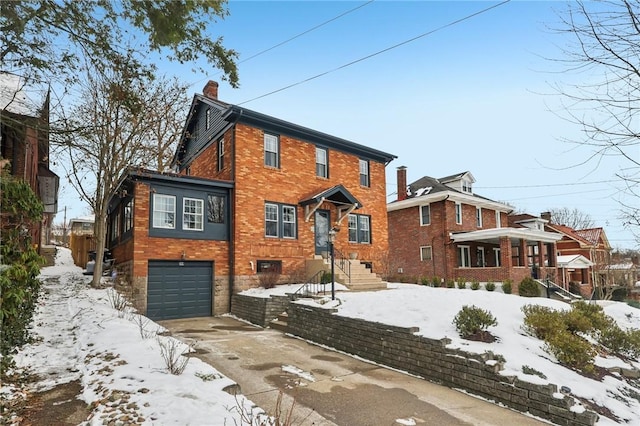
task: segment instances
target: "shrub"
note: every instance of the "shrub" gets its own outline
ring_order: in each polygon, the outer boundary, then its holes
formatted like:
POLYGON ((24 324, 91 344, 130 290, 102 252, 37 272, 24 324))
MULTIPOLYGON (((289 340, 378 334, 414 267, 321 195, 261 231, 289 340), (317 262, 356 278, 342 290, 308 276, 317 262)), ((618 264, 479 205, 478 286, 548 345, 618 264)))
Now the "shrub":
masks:
POLYGON ((580 285, 579 283, 574 281, 570 281, 569 284, 569 292, 573 294, 580 295, 581 293, 580 289, 580 285))
POLYGON ((627 298, 628 294, 628 292, 627 288, 623 287, 621 288, 617 288, 613 290, 611 300, 618 301, 623 301, 627 298))
POLYGON ((518 292, 520 296, 525 297, 540 297, 540 291, 537 282, 533 278, 529 277, 525 277, 519 284, 518 292))
POLYGON ((485 286, 486 290, 491 292, 495 290, 495 283, 491 281, 488 281, 485 286))
POLYGON ((502 290, 504 294, 511 294, 512 290, 512 280, 510 279, 506 279, 502 284, 502 290))
POLYGON ((523 373, 531 375, 535 375, 540 377, 543 379, 547 379, 547 376, 545 375, 541 372, 529 366, 525 365, 523 365, 522 368, 523 373))
POLYGON ((332 277, 331 272, 327 271, 324 271, 320 278, 320 283, 323 284, 327 284, 332 282, 332 277))
POLYGON ((629 330, 625 331, 613 323, 611 326, 602 331, 599 337, 599 343, 601 344, 616 354, 627 358, 636 359, 640 358, 640 330, 629 330))
POLYGON ((460 277, 456 279, 456 283, 458 288, 461 289, 465 289, 466 287, 466 279, 460 277))
POLYGON ((281 274, 276 271, 266 271, 258 273, 258 278, 260 285, 266 289, 274 288, 278 282, 281 274))
POLYGON ((425 276, 422 276, 420 279, 420 283, 425 286, 430 284, 430 283, 429 279, 425 276))
POLYGON ((628 305, 637 309, 640 309, 640 302, 633 300, 627 300, 624 302, 628 304, 628 305))
POLYGON ((441 283, 441 281, 440 277, 436 276, 434 276, 431 281, 432 286, 435 287, 440 287, 441 283))
POLYGON ((470 288, 473 290, 478 290, 480 288, 480 284, 479 281, 474 279, 475 280, 472 280, 470 288))
POLYGON ((558 361, 573 368, 587 372, 594 372, 593 359, 596 355, 596 351, 592 344, 580 336, 573 334, 565 330, 559 330, 549 336, 546 340, 547 351, 555 356, 558 361))
POLYGON ((497 325, 497 319, 489 312, 473 305, 471 306, 465 305, 456 315, 454 318, 454 323, 459 334, 462 338, 467 338, 485 330, 490 326, 494 326, 497 325))
POLYGON ((445 284, 447 288, 453 288, 455 287, 455 283, 454 280, 450 279, 448 279, 445 284))
POLYGON ((613 320, 605 314, 601 306, 597 304, 593 303, 588 303, 584 301, 577 301, 572 304, 572 309, 578 311, 587 318, 588 318, 591 323, 593 328, 599 330, 603 330, 609 327, 614 324, 613 320))
POLYGON ((545 340, 558 330, 564 329, 561 313, 550 308, 538 305, 526 305, 521 308, 525 316, 523 327, 528 333, 540 339, 545 340))

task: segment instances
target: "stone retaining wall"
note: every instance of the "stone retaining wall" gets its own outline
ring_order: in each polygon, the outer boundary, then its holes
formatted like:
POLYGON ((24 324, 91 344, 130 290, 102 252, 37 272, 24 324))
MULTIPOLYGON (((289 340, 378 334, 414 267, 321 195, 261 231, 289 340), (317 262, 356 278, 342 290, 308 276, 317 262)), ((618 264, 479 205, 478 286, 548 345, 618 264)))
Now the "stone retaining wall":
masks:
POLYGON ((528 412, 535 416, 548 420, 558 425, 574 426, 583 425, 594 425, 599 416, 594 412, 588 411, 577 413, 570 410, 574 403, 574 398, 558 393, 556 384, 538 385, 523 381, 513 376, 501 376, 502 364, 500 359, 491 353, 477 354, 446 348, 449 339, 435 340, 415 335, 418 329, 397 327, 334 315, 335 310, 317 308, 297 303, 290 303, 288 310, 288 333, 387 366, 410 373, 449 387, 464 390, 470 393, 502 404, 520 412, 528 412))
POLYGON ((231 314, 237 317, 245 320, 262 327, 267 327, 271 321, 275 319, 282 313, 286 311, 289 303, 289 296, 272 296, 269 298, 255 297, 239 294, 235 294, 232 299, 231 314))

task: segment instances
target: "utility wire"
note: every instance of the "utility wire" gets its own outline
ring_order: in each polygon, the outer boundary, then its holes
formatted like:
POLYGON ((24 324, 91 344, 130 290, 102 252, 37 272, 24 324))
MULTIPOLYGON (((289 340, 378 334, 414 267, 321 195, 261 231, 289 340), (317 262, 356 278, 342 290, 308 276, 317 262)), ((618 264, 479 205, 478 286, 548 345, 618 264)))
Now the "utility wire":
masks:
POLYGON ((610 183, 619 182, 619 180, 604 180, 600 181, 583 182, 567 183, 542 184, 534 185, 526 185, 504 186, 474 186, 474 189, 508 189, 539 188, 546 187, 569 186, 586 185, 593 184, 610 183))
MULTIPOLYGON (((369 0, 369 1, 349 10, 346 11, 334 17, 315 26, 296 35, 279 43, 261 51, 237 62, 238 65, 248 61, 262 55, 283 45, 300 37, 324 26, 340 18, 370 4, 376 0, 369 0)), ((203 81, 209 77, 203 78, 188 85, 192 86, 203 81)), ((215 76, 222 74, 222 71, 219 72, 213 75, 215 76)))
POLYGON ((510 2, 512 0, 504 0, 504 1, 446 24, 394 45, 360 58, 335 68, 321 73, 281 88, 248 100, 237 104, 238 105, 242 105, 271 95, 305 83, 337 71, 379 55, 409 43, 447 28, 455 25, 498 7, 510 2))

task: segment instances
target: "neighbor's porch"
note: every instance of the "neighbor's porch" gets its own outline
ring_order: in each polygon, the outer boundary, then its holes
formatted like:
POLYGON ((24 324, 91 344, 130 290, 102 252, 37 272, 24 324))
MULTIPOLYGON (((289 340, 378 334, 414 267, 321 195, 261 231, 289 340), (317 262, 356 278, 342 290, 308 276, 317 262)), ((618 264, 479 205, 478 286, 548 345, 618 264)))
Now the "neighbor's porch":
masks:
POLYGON ((536 279, 556 281, 557 273, 556 241, 562 237, 558 234, 543 231, 515 228, 495 228, 476 231, 451 234, 452 243, 450 247, 450 257, 454 260, 451 275, 455 279, 476 280, 482 282, 500 282, 509 279, 516 284, 526 277, 532 277, 536 279))

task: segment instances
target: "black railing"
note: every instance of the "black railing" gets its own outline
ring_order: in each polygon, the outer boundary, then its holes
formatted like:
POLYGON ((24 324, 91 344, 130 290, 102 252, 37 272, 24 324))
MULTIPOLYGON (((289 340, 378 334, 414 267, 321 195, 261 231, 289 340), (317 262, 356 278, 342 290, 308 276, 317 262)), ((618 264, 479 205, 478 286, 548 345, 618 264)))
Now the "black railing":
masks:
POLYGON ((305 281, 308 281, 292 294, 292 297, 294 300, 299 297, 311 297, 319 295, 326 295, 326 286, 332 284, 329 282, 323 282, 323 277, 326 277, 327 271, 321 270, 317 272, 311 277, 305 281))
POLYGON ((582 296, 570 292, 566 290, 549 279, 542 280, 538 279, 537 282, 541 284, 546 288, 547 292, 547 297, 550 297, 550 293, 553 292, 559 295, 562 299, 569 300, 581 300, 582 296))
POLYGON ((336 267, 337 267, 347 276, 347 280, 350 284, 351 281, 350 276, 351 275, 350 270, 351 263, 349 258, 345 257, 344 254, 334 247, 334 259, 332 259, 336 267))

